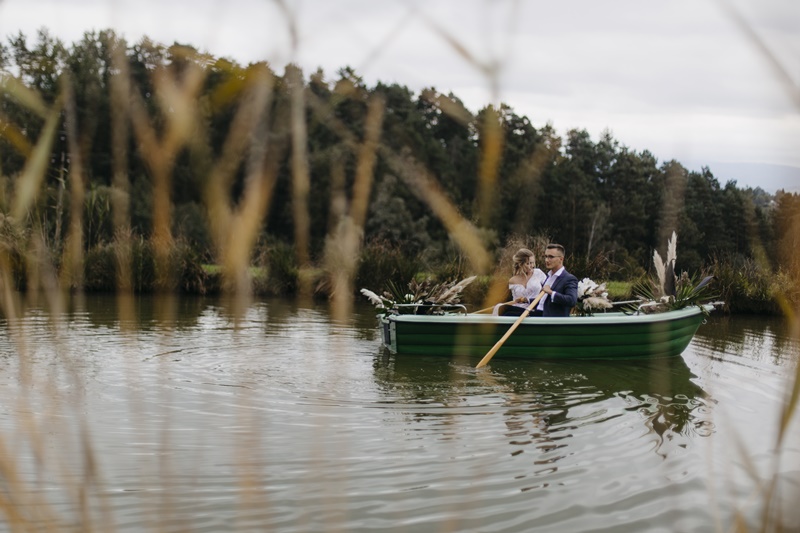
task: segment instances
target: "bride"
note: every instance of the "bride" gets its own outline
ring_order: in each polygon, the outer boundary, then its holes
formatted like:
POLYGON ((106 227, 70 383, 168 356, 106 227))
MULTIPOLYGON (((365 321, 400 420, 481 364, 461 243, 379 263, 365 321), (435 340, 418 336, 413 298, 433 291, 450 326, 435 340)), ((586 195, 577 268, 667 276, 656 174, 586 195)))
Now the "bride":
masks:
POLYGON ((536 262, 533 252, 526 248, 521 248, 513 255, 513 275, 509 280, 509 288, 511 292, 513 301, 512 305, 502 304, 496 304, 493 310, 493 315, 503 315, 518 316, 522 314, 530 302, 539 294, 546 279, 545 273, 536 267, 536 262))

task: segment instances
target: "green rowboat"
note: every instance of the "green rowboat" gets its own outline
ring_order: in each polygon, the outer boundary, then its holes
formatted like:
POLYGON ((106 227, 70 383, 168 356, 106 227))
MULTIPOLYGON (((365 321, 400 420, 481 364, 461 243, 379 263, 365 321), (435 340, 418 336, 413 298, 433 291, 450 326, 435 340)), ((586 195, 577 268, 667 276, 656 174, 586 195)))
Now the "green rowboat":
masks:
MULTIPOLYGON (((677 355, 685 350, 708 312, 713 309, 713 305, 687 307, 679 310, 648 314, 627 314, 620 312, 611 312, 582 317, 553 318, 527 317, 500 348, 495 357, 558 358, 622 358, 677 355)), ((381 318, 383 342, 392 353, 452 356, 484 356, 519 318, 480 314, 448 313, 439 315, 390 314, 381 318)))

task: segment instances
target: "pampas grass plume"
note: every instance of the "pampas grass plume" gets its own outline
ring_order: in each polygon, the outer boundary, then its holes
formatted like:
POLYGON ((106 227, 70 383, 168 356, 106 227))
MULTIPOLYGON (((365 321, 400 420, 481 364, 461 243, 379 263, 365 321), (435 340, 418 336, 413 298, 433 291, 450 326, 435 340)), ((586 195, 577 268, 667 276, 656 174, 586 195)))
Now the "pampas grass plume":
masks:
POLYGON ((360 291, 363 295, 369 299, 372 304, 378 307, 383 307, 384 305, 382 298, 372 291, 371 291, 363 287, 360 291))
POLYGON ((660 293, 663 294, 665 282, 665 264, 657 250, 654 250, 653 260, 657 275, 659 286, 660 293))
POLYGON ((436 303, 448 303, 454 298, 460 294, 463 289, 478 277, 474 275, 473 276, 466 278, 460 282, 449 289, 436 300, 436 303))

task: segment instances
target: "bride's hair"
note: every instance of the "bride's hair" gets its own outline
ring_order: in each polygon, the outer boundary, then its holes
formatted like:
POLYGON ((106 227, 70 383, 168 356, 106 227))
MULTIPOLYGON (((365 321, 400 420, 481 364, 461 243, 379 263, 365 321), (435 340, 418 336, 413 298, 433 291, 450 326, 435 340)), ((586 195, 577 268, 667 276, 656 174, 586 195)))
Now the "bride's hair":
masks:
POLYGON ((528 262, 529 258, 534 256, 533 252, 526 248, 521 248, 514 254, 513 259, 513 275, 521 275, 525 272, 523 271, 524 265, 528 262))

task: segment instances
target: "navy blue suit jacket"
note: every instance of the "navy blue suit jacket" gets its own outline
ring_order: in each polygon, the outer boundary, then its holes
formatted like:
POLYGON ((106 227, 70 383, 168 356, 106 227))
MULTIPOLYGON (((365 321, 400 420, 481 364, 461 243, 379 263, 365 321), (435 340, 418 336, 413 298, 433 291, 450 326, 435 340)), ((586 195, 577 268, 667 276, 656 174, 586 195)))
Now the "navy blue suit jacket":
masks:
POLYGON ((577 293, 578 281, 575 276, 564 270, 561 275, 556 278, 551 287, 555 294, 553 299, 550 295, 545 295, 543 314, 544 317, 566 317, 570 315, 571 309, 577 304, 577 293))

